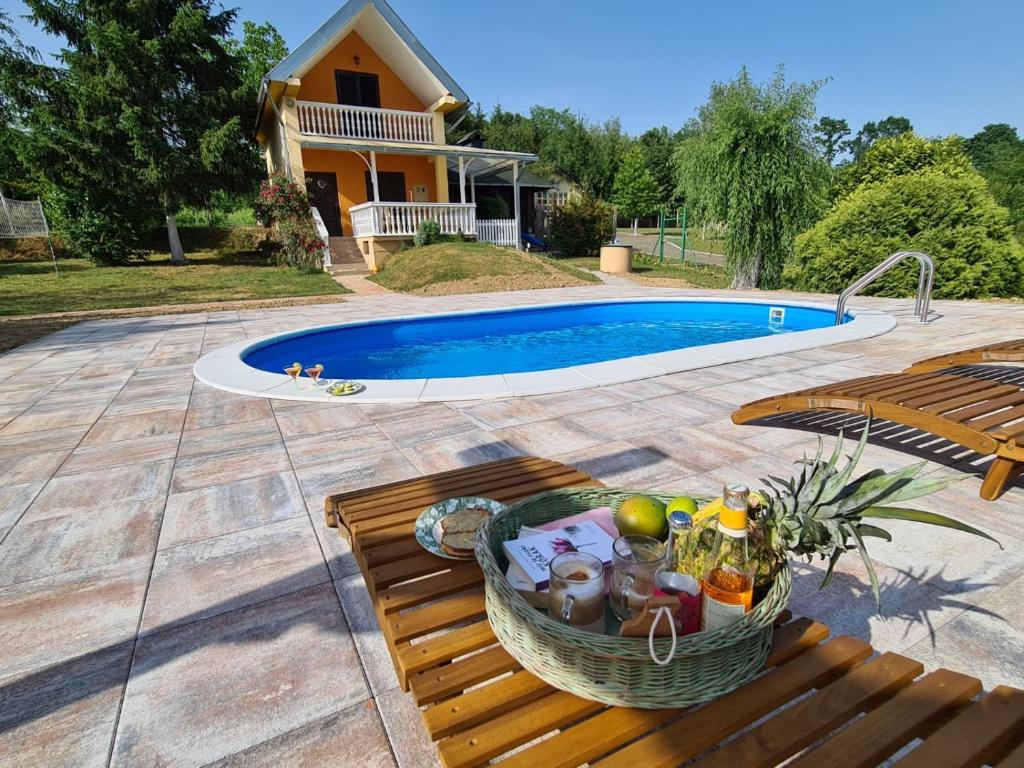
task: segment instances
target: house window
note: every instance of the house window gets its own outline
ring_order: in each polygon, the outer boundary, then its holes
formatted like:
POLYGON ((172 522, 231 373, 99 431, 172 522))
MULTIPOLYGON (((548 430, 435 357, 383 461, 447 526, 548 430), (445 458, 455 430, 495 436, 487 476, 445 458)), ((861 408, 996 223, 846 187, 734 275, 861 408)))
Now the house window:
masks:
POLYGON ((336 70, 336 81, 337 99, 339 104, 377 108, 380 108, 379 80, 376 74, 336 70))

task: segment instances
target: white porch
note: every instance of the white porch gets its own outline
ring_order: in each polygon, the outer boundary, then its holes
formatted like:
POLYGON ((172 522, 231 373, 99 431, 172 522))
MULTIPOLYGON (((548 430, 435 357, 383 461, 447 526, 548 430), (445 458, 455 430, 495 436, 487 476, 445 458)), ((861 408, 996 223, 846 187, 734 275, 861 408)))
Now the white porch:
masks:
POLYGON ((354 237, 413 237, 422 222, 431 219, 437 222, 443 235, 456 235, 477 236, 476 204, 422 203, 369 202, 349 208, 354 237))

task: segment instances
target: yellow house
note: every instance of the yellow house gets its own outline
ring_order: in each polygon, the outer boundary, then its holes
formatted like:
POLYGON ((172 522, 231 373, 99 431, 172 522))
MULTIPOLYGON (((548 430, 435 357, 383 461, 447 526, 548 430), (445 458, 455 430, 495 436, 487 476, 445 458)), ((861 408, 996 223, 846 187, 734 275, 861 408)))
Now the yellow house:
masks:
POLYGON ((423 219, 436 219, 443 232, 519 247, 521 230, 518 188, 513 220, 477 221, 474 180, 477 176, 510 169, 515 184, 524 165, 537 159, 534 155, 447 144, 445 132, 445 114, 469 105, 469 97, 418 40, 384 0, 351 0, 263 78, 257 137, 265 152, 268 173, 280 172, 306 187, 330 243, 334 262, 361 259, 375 268, 401 243, 410 241, 423 219), (449 169, 458 181, 457 189, 449 186, 449 169))

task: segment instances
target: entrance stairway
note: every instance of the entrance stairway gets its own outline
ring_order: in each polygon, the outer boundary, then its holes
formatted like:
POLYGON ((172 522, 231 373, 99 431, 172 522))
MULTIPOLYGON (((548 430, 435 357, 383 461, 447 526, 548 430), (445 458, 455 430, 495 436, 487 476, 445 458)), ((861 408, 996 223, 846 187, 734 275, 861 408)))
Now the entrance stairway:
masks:
POLYGON ((329 237, 332 265, 324 269, 332 275, 345 274, 369 274, 365 261, 353 237, 329 237))

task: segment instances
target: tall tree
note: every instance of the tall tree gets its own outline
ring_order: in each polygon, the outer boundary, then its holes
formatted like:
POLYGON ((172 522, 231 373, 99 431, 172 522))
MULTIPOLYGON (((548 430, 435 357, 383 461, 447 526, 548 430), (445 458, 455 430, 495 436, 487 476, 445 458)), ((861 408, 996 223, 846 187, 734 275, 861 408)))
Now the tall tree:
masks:
POLYGON ((214 191, 250 189, 258 168, 243 119, 248 101, 239 58, 226 45, 236 12, 223 10, 211 0, 153 0, 142 4, 125 0, 26 0, 32 22, 67 42, 56 67, 37 65, 17 95, 31 129, 32 153, 69 227, 92 223, 91 229, 115 228, 120 234, 108 241, 97 257, 110 261, 126 259, 155 207, 163 210, 174 260, 184 260, 174 216, 182 205, 205 205, 214 191))
POLYGON ((1024 236, 1024 141, 1018 135, 1016 129, 1007 124, 990 124, 964 142, 966 151, 973 164, 985 178, 996 200, 1009 210, 1012 222, 1020 236, 1024 236))
POLYGON ((846 120, 834 118, 827 116, 822 116, 814 127, 814 140, 821 150, 824 158, 829 164, 833 165, 840 153, 844 151, 844 141, 851 131, 846 120))
POLYGON ((683 141, 675 154, 680 190, 701 215, 727 224, 727 263, 733 274, 734 288, 779 288, 784 263, 792 251, 794 236, 811 222, 820 207, 827 168, 814 145, 813 128, 816 95, 821 83, 786 83, 781 69, 769 82, 759 86, 743 68, 733 82, 713 84, 708 102, 699 111, 693 135, 683 141))
POLYGON ((615 176, 612 198, 620 214, 633 219, 633 235, 637 234, 638 218, 649 214, 656 210, 661 201, 661 193, 657 183, 648 166, 643 149, 635 143, 626 153, 615 176))
POLYGON ((660 198, 659 205, 670 206, 674 203, 675 191, 675 177, 672 158, 679 137, 671 132, 667 126, 648 129, 638 137, 637 142, 644 154, 647 166, 658 185, 660 198))
POLYGON ((881 139, 896 137, 913 131, 913 126, 908 118, 901 116, 889 116, 877 122, 866 122, 854 138, 844 142, 843 147, 852 155, 852 162, 857 163, 866 151, 877 141, 881 139))
POLYGON ((11 97, 11 90, 16 89, 26 67, 30 68, 38 59, 37 52, 23 43, 13 27, 8 14, 0 9, 0 189, 10 193, 28 193, 32 185, 30 175, 22 159, 25 137, 18 109, 11 97))

